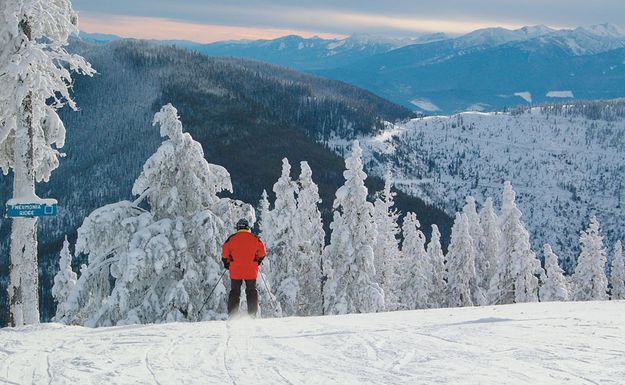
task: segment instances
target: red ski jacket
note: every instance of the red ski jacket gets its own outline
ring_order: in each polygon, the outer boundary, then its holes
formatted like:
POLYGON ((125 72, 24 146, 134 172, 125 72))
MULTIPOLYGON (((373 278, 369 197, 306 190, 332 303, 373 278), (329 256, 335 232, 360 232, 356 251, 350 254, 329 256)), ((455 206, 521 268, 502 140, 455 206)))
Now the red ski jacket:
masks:
POLYGON ((222 247, 222 257, 229 262, 230 279, 245 280, 256 280, 259 266, 259 260, 265 256, 265 248, 262 242, 257 236, 246 230, 240 230, 229 237, 222 247))

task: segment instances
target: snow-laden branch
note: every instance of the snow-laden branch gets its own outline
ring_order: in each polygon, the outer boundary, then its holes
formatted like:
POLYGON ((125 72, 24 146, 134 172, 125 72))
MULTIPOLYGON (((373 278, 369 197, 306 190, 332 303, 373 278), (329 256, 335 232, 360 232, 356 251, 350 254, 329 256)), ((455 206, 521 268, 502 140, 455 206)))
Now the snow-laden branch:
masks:
POLYGON ((25 128, 10 122, 19 121, 24 103, 28 98, 31 108, 33 135, 34 173, 37 181, 48 181, 51 173, 59 165, 58 158, 63 155, 58 150, 65 145, 65 129, 55 110, 67 105, 76 111, 77 107, 70 94, 72 72, 92 76, 95 72, 88 62, 78 55, 70 54, 65 49, 70 35, 79 33, 76 24, 76 15, 71 8, 71 3, 67 0, 46 1, 42 0, 27 0, 25 1, 6 1, 0 8, 0 72, 2 76, 2 86, 0 92, 0 167, 5 174, 14 166, 16 153, 14 149, 16 130, 25 128))

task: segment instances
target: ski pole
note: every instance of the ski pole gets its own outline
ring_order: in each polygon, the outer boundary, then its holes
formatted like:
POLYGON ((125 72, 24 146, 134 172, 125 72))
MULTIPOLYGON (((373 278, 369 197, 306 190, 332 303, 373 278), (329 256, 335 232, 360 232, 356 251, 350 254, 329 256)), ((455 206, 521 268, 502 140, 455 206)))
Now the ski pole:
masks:
POLYGON ((204 302, 198 313, 198 317, 200 316, 201 312, 205 306, 208 301, 211 297, 217 286, 221 281, 226 272, 226 270, 224 270, 220 276, 216 283, 213 287, 210 293, 204 302))
POLYGON ((265 275, 261 273, 261 277, 263 281, 267 292, 274 308, 274 313, 277 314, 278 310, 277 304, 276 303, 271 292, 270 293, 269 287, 266 280, 265 275))

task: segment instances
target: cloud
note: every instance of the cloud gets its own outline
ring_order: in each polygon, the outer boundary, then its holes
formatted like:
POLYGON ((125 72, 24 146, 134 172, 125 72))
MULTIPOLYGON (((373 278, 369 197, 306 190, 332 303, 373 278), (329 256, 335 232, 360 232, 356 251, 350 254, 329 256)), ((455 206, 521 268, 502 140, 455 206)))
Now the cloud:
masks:
POLYGON ((336 38, 345 37, 344 35, 292 29, 243 27, 206 24, 154 17, 118 16, 105 15, 81 14, 80 19, 80 29, 86 32, 112 34, 124 37, 164 40, 188 40, 201 43, 208 43, 227 40, 245 40, 272 39, 287 35, 299 35, 305 37, 319 36, 325 38, 336 38))
POLYGON ((596 0, 590 4, 587 0, 431 0, 395 0, 391 1, 355 0, 210 0, 181 0, 177 1, 153 0, 74 0, 74 5, 78 11, 85 11, 92 15, 112 15, 166 19, 180 23, 198 24, 231 28, 233 35, 228 37, 234 39, 248 29, 251 34, 266 33, 269 37, 271 31, 300 31, 307 35, 321 33, 347 35, 355 32, 390 35, 414 35, 426 32, 445 32, 453 34, 461 34, 480 28, 498 26, 512 28, 528 25, 544 24, 554 27, 571 27, 608 22, 625 25, 625 3, 621 0, 596 0))
POLYGON ((481 20, 467 21, 448 19, 421 18, 415 17, 410 18, 406 17, 387 16, 358 13, 334 13, 325 15, 323 19, 333 24, 338 23, 342 25, 347 25, 356 30, 360 30, 366 28, 385 31, 394 31, 406 33, 443 32, 454 34, 466 33, 480 28, 484 28, 496 25, 508 28, 518 28, 523 26, 522 24, 504 23, 498 23, 492 20, 481 20))

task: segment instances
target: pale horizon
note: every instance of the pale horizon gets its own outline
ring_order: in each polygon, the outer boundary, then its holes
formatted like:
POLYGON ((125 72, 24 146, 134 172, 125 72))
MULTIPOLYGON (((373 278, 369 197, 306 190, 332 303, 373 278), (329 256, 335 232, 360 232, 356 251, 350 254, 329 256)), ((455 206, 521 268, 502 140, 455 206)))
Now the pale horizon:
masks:
POLYGON ((221 41, 238 40, 251 40, 272 39, 289 35, 296 35, 308 38, 315 36, 328 39, 333 38, 344 38, 349 35, 326 33, 321 32, 291 29, 243 27, 196 23, 163 18, 124 16, 97 16, 80 14, 78 19, 81 32, 91 33, 108 34, 126 38, 165 40, 183 40, 205 44, 221 41))
POLYGON ((491 0, 477 0, 470 2, 460 2, 453 0, 425 0, 416 5, 413 1, 399 0, 390 4, 381 4, 367 0, 349 0, 337 4, 333 1, 325 0, 295 2, 284 0, 276 0, 260 3, 255 0, 216 0, 210 4, 197 0, 184 0, 174 3, 158 0, 111 1, 104 3, 93 0, 74 0, 73 4, 79 14, 81 30, 91 33, 101 33, 133 38, 165 40, 186 40, 202 43, 209 43, 219 41, 273 39, 287 35, 298 35, 303 37, 342 38, 355 34, 392 37, 414 37, 425 34, 441 32, 453 36, 461 35, 480 29, 494 27, 517 29, 525 26, 544 25, 556 29, 572 28, 607 23, 619 26, 625 26, 625 5, 614 2, 596 12, 589 14, 587 4, 579 0, 555 0, 547 4, 538 0, 528 0, 523 4, 510 3, 505 7, 494 7, 491 0))

